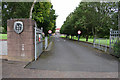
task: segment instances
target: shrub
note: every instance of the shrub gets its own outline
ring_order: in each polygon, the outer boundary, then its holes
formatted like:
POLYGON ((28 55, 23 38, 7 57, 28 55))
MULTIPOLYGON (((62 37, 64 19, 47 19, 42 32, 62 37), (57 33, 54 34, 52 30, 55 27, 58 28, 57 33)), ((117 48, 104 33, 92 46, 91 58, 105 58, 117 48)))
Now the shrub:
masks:
POLYGON ((116 44, 114 44, 113 48, 114 52, 114 56, 115 55, 119 57, 120 57, 120 40, 118 40, 116 44))

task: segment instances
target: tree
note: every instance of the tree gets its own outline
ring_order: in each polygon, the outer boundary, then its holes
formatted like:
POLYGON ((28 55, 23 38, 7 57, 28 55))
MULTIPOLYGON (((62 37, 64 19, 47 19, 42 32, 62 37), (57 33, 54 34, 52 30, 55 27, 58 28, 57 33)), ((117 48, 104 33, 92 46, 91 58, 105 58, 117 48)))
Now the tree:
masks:
POLYGON ((116 18, 118 13, 115 11, 113 10, 117 10, 117 6, 116 4, 118 3, 114 2, 84 2, 80 3, 78 7, 66 18, 66 20, 62 26, 61 30, 61 34, 62 33, 69 35, 77 35, 77 31, 80 30, 82 31, 82 34, 80 34, 84 37, 86 37, 86 41, 88 41, 89 36, 93 36, 96 37, 96 36, 100 37, 104 37, 109 36, 109 29, 112 28, 117 28, 117 18, 116 18), (107 34, 104 34, 105 33, 107 34))
POLYGON ((33 4, 32 2, 3 2, 2 7, 2 13, 3 23, 2 25, 5 29, 7 32, 7 21, 8 19, 19 18, 28 18, 32 19, 36 21, 39 28, 43 27, 45 29, 43 29, 46 35, 49 33, 47 33, 50 28, 54 33, 56 26, 56 18, 57 16, 55 14, 55 10, 53 8, 52 4, 49 2, 36 2, 36 0, 34 0, 33 4))
POLYGON ((120 2, 119 0, 118 7, 118 17, 119 15, 118 20, 118 28, 120 31, 120 2))
POLYGON ((47 37, 48 32, 49 28, 51 31, 52 29, 54 33, 56 26, 56 18, 57 16, 55 14, 55 10, 53 8, 52 4, 49 2, 37 2, 34 7, 32 17, 33 15, 33 19, 36 21, 39 28, 43 27, 43 31, 47 37))
POLYGON ((3 2, 2 5, 2 28, 3 26, 6 32, 7 30, 7 21, 8 19, 19 18, 29 18, 30 9, 32 4, 31 2, 26 2, 28 3, 24 2, 3 2))

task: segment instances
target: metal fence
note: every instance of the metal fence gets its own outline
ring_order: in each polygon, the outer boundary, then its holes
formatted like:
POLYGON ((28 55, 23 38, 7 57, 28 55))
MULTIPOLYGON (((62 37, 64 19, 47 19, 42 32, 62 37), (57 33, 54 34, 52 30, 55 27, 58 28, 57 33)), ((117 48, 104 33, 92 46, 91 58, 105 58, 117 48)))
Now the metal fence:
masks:
POLYGON ((43 35, 42 37, 43 28, 40 29, 36 27, 38 26, 35 24, 35 60, 37 60, 37 59, 43 51, 43 35))
MULTIPOLYGON (((94 48, 96 48, 100 50, 102 50, 106 52, 108 51, 109 53, 114 55, 116 56, 118 55, 115 55, 114 51, 113 49, 115 44, 117 44, 118 40, 120 40, 120 30, 114 30, 110 29, 110 38, 109 39, 101 38, 94 38, 93 44, 94 48)), ((119 54, 120 54, 120 53, 119 52, 119 54)))
POLYGON ((113 49, 115 43, 116 45, 119 39, 120 41, 120 30, 114 30, 110 29, 110 39, 109 52, 114 55, 114 50, 113 49))
POLYGON ((94 38, 94 40, 93 44, 94 48, 96 48, 103 51, 107 52, 108 50, 108 41, 109 43, 108 39, 100 38, 94 38))

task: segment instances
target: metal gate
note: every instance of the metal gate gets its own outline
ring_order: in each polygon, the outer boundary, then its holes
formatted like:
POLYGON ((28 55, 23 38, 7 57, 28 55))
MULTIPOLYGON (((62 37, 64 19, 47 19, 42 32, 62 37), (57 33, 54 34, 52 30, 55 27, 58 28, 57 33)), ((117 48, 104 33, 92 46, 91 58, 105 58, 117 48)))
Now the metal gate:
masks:
POLYGON ((42 31, 43 33, 43 28, 39 29, 38 27, 37 29, 37 24, 35 24, 35 60, 37 60, 37 59, 43 51, 43 38, 42 31))
POLYGON ((108 48, 108 40, 104 38, 94 38, 93 45, 93 47, 103 51, 107 52, 108 48), (103 44, 103 42, 104 42, 104 43, 103 44))
POLYGON ((114 44, 116 44, 119 39, 120 41, 120 30, 114 30, 110 29, 110 39, 109 50, 111 54, 114 54, 114 49, 113 51, 114 44))

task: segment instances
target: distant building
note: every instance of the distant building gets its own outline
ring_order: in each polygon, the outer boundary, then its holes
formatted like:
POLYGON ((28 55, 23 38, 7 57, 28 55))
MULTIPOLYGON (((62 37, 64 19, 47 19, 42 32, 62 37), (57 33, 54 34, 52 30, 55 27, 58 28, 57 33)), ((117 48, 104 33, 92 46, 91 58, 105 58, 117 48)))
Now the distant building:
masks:
POLYGON ((56 31, 54 32, 59 33, 60 32, 60 28, 56 28, 56 31))

